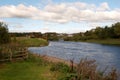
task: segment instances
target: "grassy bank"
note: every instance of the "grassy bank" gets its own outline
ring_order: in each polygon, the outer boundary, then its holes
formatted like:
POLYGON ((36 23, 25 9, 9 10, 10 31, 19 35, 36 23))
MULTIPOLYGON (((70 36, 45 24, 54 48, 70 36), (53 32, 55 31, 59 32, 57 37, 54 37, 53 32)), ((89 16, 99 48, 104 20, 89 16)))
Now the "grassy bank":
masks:
POLYGON ((76 68, 73 65, 73 70, 71 65, 71 67, 63 63, 59 62, 55 63, 49 62, 49 60, 45 60, 43 57, 45 56, 38 56, 30 54, 28 59, 24 61, 10 62, 0 64, 0 80, 117 80, 118 76, 115 69, 114 69, 107 74, 104 73, 105 71, 106 70, 102 71, 97 71, 97 67, 95 63, 95 60, 87 60, 87 57, 86 59, 82 59, 76 68))
POLYGON ((12 38, 12 41, 15 42, 16 42, 22 45, 29 47, 35 47, 40 46, 44 46, 48 45, 48 43, 45 39, 39 38, 33 38, 19 37, 15 37, 17 38, 12 38))
POLYGON ((51 68, 52 64, 47 62, 40 58, 36 57, 32 55, 30 55, 28 60, 24 61, 13 62, 11 63, 12 62, 4 63, 0 64, 0 80, 57 80, 57 78, 60 74, 61 73, 55 72, 50 71, 50 66, 51 68))
POLYGON ((104 39, 106 40, 102 39, 104 40, 87 40, 83 42, 87 42, 94 43, 102 44, 111 45, 115 45, 120 46, 120 39, 104 39))
MULTIPOLYGON (((31 54, 29 54, 29 58, 26 60, 14 61, 14 60, 11 62, 0 62, 0 80, 57 80, 58 76, 62 74, 58 72, 54 72, 50 71, 50 69, 53 63, 50 63, 46 61, 38 56, 35 56, 31 54)), ((48 45, 48 42, 46 40, 38 38, 28 38, 22 37, 18 37, 16 38, 12 38, 12 43, 3 45, 5 48, 9 48, 11 46, 14 48, 19 48, 23 46, 23 47, 26 46, 24 47, 28 46, 26 47, 35 46, 44 46, 48 45)), ((7 49, 3 49, 4 53, 6 50, 7 49)), ((6 55, 9 55, 7 52, 6 55)), ((14 51, 17 49, 13 49, 14 51)))

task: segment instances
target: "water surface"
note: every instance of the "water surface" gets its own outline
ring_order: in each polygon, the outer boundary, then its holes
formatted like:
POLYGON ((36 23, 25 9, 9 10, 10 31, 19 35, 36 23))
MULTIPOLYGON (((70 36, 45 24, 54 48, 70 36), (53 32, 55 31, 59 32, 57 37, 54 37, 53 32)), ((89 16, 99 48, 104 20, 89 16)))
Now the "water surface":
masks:
POLYGON ((95 59, 98 65, 100 65, 102 67, 108 66, 109 67, 114 67, 118 69, 119 72, 120 70, 120 47, 118 46, 103 45, 99 44, 88 43, 80 42, 51 42, 50 41, 49 46, 43 47, 30 47, 29 50, 30 51, 34 53, 38 53, 39 54, 52 56, 60 58, 67 60, 74 59, 74 61, 78 63, 80 60, 80 59, 84 58, 95 59))

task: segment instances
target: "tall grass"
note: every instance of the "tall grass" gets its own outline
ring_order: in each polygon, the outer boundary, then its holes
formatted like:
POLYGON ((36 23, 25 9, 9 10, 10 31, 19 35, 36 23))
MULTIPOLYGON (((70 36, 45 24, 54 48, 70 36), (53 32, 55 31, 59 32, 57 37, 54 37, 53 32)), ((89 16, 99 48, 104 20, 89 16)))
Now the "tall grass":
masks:
POLYGON ((111 71, 106 74, 105 71, 101 71, 97 70, 97 66, 95 62, 97 61, 93 60, 88 60, 86 57, 85 59, 81 59, 80 63, 78 65, 77 70, 77 74, 78 78, 76 79, 81 80, 88 80, 86 79, 91 80, 117 80, 118 79, 118 75, 116 69, 112 69, 111 71))
MULTIPOLYGON (((119 76, 116 69, 111 69, 111 71, 107 72, 106 73, 107 69, 106 67, 104 71, 101 71, 96 68, 98 67, 95 60, 88 60, 86 57, 85 59, 81 59, 78 65, 76 66, 78 67, 72 67, 75 69, 72 73, 71 71, 66 72, 64 76, 60 76, 62 77, 57 80, 118 80, 119 78, 119 76)), ((60 70, 61 69, 57 70, 60 71, 60 70)), ((56 67, 58 66, 53 66, 56 67)), ((65 68, 60 68, 63 69, 65 68)), ((71 69, 70 67, 69 69, 71 69)))

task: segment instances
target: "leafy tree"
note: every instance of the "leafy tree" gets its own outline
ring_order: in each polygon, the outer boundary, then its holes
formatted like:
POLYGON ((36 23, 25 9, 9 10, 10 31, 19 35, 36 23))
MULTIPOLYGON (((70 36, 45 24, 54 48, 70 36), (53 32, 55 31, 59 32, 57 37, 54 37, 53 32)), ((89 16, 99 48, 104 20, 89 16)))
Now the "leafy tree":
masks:
POLYGON ((6 24, 2 22, 0 22, 0 44, 4 44, 10 42, 10 37, 8 31, 7 24, 6 24))
POLYGON ((100 27, 98 27, 94 30, 96 31, 94 32, 98 38, 99 39, 103 39, 104 38, 103 34, 104 36, 104 29, 100 27))
POLYGON ((114 38, 115 32, 114 34, 114 29, 111 27, 105 26, 104 30, 105 34, 104 33, 105 38, 114 38))
POLYGON ((111 26, 99 27, 98 27, 94 29, 89 30, 83 33, 76 33, 72 35, 74 36, 70 37, 66 37, 65 40, 71 41, 71 40, 75 41, 84 40, 97 39, 105 39, 112 38, 110 39, 115 38, 120 38, 120 22, 118 22, 114 24, 110 27, 111 26))
POLYGON ((120 22, 117 23, 112 26, 114 28, 114 32, 117 37, 120 38, 120 22))
POLYGON ((43 36, 47 38, 47 40, 54 41, 58 41, 59 39, 57 33, 53 32, 47 32, 49 33, 45 33, 43 36))

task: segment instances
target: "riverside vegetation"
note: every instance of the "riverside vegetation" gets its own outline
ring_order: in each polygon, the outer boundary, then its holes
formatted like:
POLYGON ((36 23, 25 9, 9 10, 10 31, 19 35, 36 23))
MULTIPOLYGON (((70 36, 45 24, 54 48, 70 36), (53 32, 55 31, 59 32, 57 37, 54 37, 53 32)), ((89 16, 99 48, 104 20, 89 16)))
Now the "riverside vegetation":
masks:
POLYGON ((64 63, 60 62, 54 63, 47 61, 40 56, 32 55, 34 54, 29 54, 29 58, 27 60, 23 61, 8 62, 0 64, 0 79, 3 80, 117 80, 119 75, 117 73, 116 69, 113 69, 107 73, 106 72, 105 73, 106 69, 102 71, 97 70, 97 66, 95 62, 95 60, 88 60, 87 58, 83 59, 82 58, 78 65, 74 66, 71 66, 67 65, 64 63), (71 68, 73 67, 73 69, 71 68))
MULTIPOLYGON (((71 64, 70 66, 64 63, 59 62, 57 63, 50 62, 44 59, 42 58, 44 57, 34 55, 30 53, 28 59, 24 60, 15 61, 9 62, 0 62, 0 80, 117 80, 119 75, 117 73, 116 69, 113 69, 107 73, 105 73, 105 70, 101 71, 97 70, 97 66, 95 62, 95 60, 88 60, 87 58, 83 59, 80 60, 79 64, 76 64, 76 66, 73 66, 73 60, 71 60, 71 64)), ((0 31, 2 35, 0 35, 0 59, 3 57, 10 54, 6 51, 9 47, 13 46, 12 47, 13 52, 18 49, 21 48, 32 46, 44 46, 48 44, 46 40, 38 38, 18 38, 11 38, 8 34, 7 24, 6 26, 4 23, 0 23, 0 31), (6 52, 6 54, 1 54, 4 52, 6 52), (3 47, 4 45, 4 49, 3 47), (6 35, 3 35, 4 34, 6 35)))
POLYGON ((72 36, 70 37, 65 37, 64 40, 69 41, 77 41, 88 42, 97 43, 104 44, 115 45, 119 45, 120 47, 120 22, 117 22, 117 23, 110 25, 112 26, 107 26, 101 27, 99 26, 94 29, 89 30, 85 32, 83 32, 72 34, 72 36))
POLYGON ((110 26, 102 26, 102 27, 98 25, 98 26, 95 27, 97 28, 94 28, 85 32, 82 32, 70 34, 63 33, 49 32, 42 34, 41 32, 37 32, 21 33, 10 33, 9 32, 10 36, 15 37, 13 36, 18 37, 24 37, 29 36, 38 38, 38 37, 46 39, 52 41, 64 40, 65 41, 75 41, 90 42, 103 44, 116 45, 120 45, 120 22, 118 22, 113 24, 110 26))

